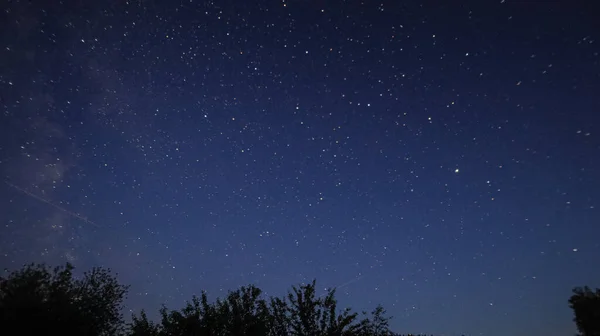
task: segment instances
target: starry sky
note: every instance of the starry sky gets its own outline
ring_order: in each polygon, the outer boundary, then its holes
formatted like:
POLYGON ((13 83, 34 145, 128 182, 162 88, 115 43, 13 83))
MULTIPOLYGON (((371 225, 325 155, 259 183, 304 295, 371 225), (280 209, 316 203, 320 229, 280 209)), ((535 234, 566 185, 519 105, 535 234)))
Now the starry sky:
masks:
POLYGON ((340 304, 361 312, 382 304, 394 318, 390 327, 400 332, 422 332, 447 335, 564 335, 576 332, 567 302, 572 286, 600 286, 600 179, 600 50, 598 8, 589 1, 435 1, 199 0, 2 1, 0 19, 0 173, 0 267, 13 270, 28 262, 72 263, 82 271, 94 266, 111 267, 130 288, 126 313, 144 308, 156 312, 162 303, 176 309, 204 288, 212 299, 242 285, 255 284, 269 295, 283 295, 292 285, 317 279, 319 294, 337 285, 340 304))

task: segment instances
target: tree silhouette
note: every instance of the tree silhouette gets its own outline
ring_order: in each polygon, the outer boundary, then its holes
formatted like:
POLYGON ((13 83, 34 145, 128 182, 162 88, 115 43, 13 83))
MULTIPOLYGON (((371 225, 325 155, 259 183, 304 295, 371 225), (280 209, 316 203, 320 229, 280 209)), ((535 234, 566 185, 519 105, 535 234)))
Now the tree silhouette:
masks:
POLYGON ((263 299, 261 290, 254 286, 242 287, 210 303, 205 291, 198 297, 194 296, 181 310, 170 310, 164 306, 159 310, 160 318, 157 323, 150 321, 144 309, 137 315, 133 315, 130 323, 126 326, 121 315, 122 303, 128 287, 120 285, 107 269, 94 268, 78 279, 73 276, 73 265, 68 264, 51 270, 42 264, 36 265, 32 264, 12 273, 6 278, 0 278, 0 320, 3 330, 10 334, 29 335, 51 334, 55 335, 116 336, 120 335, 141 336, 386 336, 393 335, 388 328, 389 318, 385 316, 385 310, 380 306, 359 320, 358 315, 349 309, 339 309, 334 290, 329 291, 325 296, 316 296, 316 282, 293 287, 285 296, 263 299))
POLYGON ((249 335, 268 335, 273 320, 270 315, 267 303, 260 298, 261 290, 253 286, 249 286, 228 293, 225 299, 217 299, 214 304, 209 304, 206 293, 202 292, 200 298, 194 297, 182 310, 170 310, 163 306, 160 311, 161 319, 160 324, 156 325, 149 321, 144 311, 138 316, 133 316, 130 326, 130 335, 209 335, 213 336, 224 335, 238 336, 249 335))
POLYGON ((337 310, 337 302, 335 299, 335 289, 330 291, 323 299, 319 298, 315 298, 315 291, 316 283, 314 280, 311 284, 303 285, 299 287, 292 287, 293 292, 288 293, 288 298, 290 310, 290 335, 299 336, 331 336, 352 335, 357 334, 360 330, 362 326, 356 322, 358 314, 352 313, 349 308, 339 312, 337 310))
POLYGON ((18 271, 13 272, 6 278, 0 278, 0 320, 3 330, 25 335, 44 334, 103 335, 115 335, 122 330, 124 325, 120 311, 127 287, 120 285, 107 269, 95 268, 84 274, 81 279, 74 279, 72 272, 74 267, 68 263, 63 267, 57 267, 52 271, 43 264, 31 264, 18 271))
POLYGON ((200 298, 195 297, 180 311, 175 310, 169 311, 165 306, 160 310, 161 322, 156 325, 149 321, 143 311, 139 316, 133 316, 130 328, 130 336, 182 336, 186 335, 205 336, 252 336, 256 335, 267 336, 376 336, 391 335, 384 309, 378 306, 372 313, 373 319, 366 318, 361 321, 357 320, 357 314, 348 309, 338 311, 334 289, 323 298, 317 298, 315 294, 316 282, 292 288, 292 291, 282 298, 271 298, 267 301, 261 297, 262 292, 254 286, 245 287, 229 293, 225 299, 218 299, 213 303, 208 303, 207 295, 203 292, 200 298))
POLYGON ((389 320, 392 318, 386 316, 386 311, 380 304, 372 311, 371 315, 372 317, 370 319, 368 318, 363 321, 364 334, 371 336, 389 336, 394 335, 389 329, 389 320))
POLYGON ((573 294, 569 300, 569 304, 574 313, 574 321, 576 324, 581 336, 600 336, 600 289, 596 289, 595 292, 586 286, 584 287, 577 287, 573 289, 573 294))
POLYGON ((130 335, 137 335, 156 336, 160 335, 160 330, 159 326, 148 320, 147 316, 144 310, 142 310, 139 317, 135 315, 132 316, 132 321, 130 324, 130 335))

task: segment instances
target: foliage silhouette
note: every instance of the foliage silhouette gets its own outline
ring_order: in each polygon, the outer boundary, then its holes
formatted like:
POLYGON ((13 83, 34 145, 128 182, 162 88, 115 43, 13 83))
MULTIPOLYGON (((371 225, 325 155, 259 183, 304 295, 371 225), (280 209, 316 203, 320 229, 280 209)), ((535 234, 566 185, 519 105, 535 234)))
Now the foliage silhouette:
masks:
POLYGON ((208 303, 207 296, 203 291, 200 298, 194 297, 181 311, 169 311, 165 306, 160 311, 162 321, 158 324, 154 324, 148 320, 145 313, 133 317, 129 328, 131 336, 149 335, 154 336, 182 336, 186 335, 205 336, 248 336, 252 335, 277 336, 377 336, 392 335, 388 328, 389 318, 385 316, 385 310, 378 306, 374 311, 372 320, 367 316, 359 322, 357 313, 352 313, 350 309, 338 310, 334 289, 323 298, 316 297, 315 293, 316 281, 308 284, 295 287, 283 298, 272 297, 268 300, 261 298, 262 292, 254 286, 244 287, 236 291, 229 292, 225 300, 218 299, 212 304, 208 303))
POLYGON ((18 271, 13 272, 6 278, 0 278, 0 322, 4 331, 21 335, 49 334, 96 335, 116 335, 121 331, 123 324, 121 313, 122 303, 128 287, 120 285, 116 279, 111 275, 109 270, 95 268, 84 274, 81 279, 74 279, 72 271, 74 267, 68 263, 63 267, 58 267, 51 270, 43 264, 31 264, 18 271))
POLYGON ((378 306, 369 314, 363 312, 361 317, 349 309, 339 309, 335 295, 335 289, 322 296, 316 296, 316 282, 295 286, 284 296, 264 298, 260 289, 254 286, 247 286, 228 293, 226 297, 209 303, 207 293, 201 292, 199 297, 194 296, 181 310, 170 310, 164 306, 159 310, 160 316, 158 322, 151 321, 144 310, 134 316, 126 325, 121 314, 122 306, 128 287, 119 284, 109 270, 94 268, 77 279, 73 275, 73 266, 68 263, 64 266, 51 269, 43 264, 30 264, 4 278, 0 278, 0 320, 5 334, 32 335, 43 334, 97 336, 299 336, 389 336, 396 335, 389 330, 389 320, 383 307, 378 306))
POLYGON ((584 287, 577 287, 573 289, 573 294, 569 300, 569 304, 574 313, 574 321, 576 324, 581 336, 600 336, 600 289, 596 289, 595 292, 586 286, 584 287))
POLYGON ((390 318, 386 317, 386 310, 379 304, 371 313, 372 318, 367 320, 368 322, 365 327, 366 334, 372 336, 386 336, 390 335, 389 326, 389 322, 390 318))

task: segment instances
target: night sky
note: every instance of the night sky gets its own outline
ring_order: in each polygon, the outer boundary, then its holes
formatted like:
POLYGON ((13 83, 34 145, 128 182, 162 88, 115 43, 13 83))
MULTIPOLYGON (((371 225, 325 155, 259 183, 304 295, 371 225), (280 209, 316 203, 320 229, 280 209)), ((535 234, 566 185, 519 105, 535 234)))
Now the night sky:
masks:
POLYGON ((14 270, 29 262, 73 263, 81 272, 94 266, 112 267, 123 283, 131 285, 125 313, 145 308, 155 313, 163 302, 176 309, 204 288, 213 299, 243 285, 256 284, 269 295, 283 295, 291 286, 316 279, 319 293, 337 285, 340 304, 361 312, 382 304, 394 318, 390 327, 399 332, 421 332, 449 335, 567 335, 576 332, 567 301, 574 285, 600 286, 600 27, 597 7, 589 2, 543 1, 319 1, 315 0, 259 1, 138 0, 74 1, 2 1, 0 19, 0 172, 0 268, 14 270))

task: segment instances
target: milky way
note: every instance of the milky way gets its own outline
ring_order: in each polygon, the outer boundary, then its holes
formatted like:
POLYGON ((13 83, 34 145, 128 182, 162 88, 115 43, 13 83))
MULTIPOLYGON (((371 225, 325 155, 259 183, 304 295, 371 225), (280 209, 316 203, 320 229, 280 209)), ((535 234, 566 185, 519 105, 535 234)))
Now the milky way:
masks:
POLYGON ((127 310, 156 312, 162 303, 174 309, 205 289, 213 299, 243 285, 255 284, 270 295, 282 295, 293 285, 317 280, 318 296, 337 286, 340 305, 367 311, 381 303, 394 318, 390 327, 400 332, 458 335, 562 335, 575 332, 567 302, 572 286, 599 286, 599 235, 600 145, 599 136, 600 46, 594 5, 509 1, 418 2, 404 1, 139 1, 8 1, 0 6, 0 169, 4 183, 0 184, 0 267, 12 270, 27 262, 73 263, 80 272, 94 266, 111 267, 130 288, 127 310))

